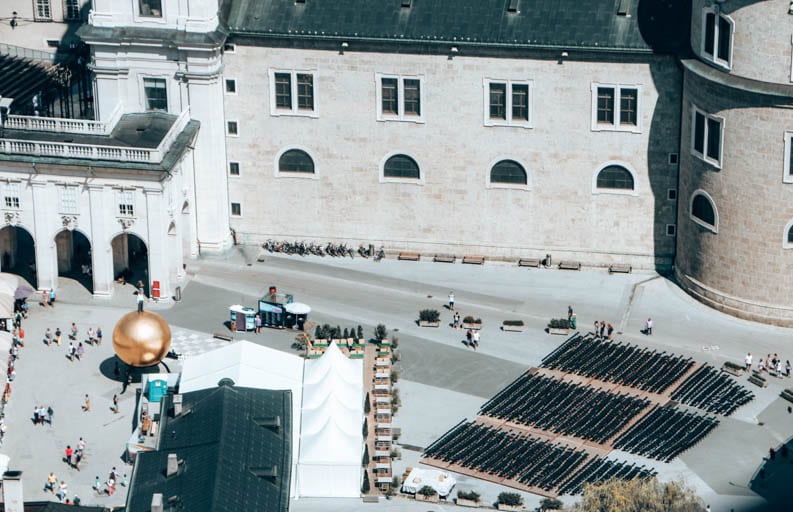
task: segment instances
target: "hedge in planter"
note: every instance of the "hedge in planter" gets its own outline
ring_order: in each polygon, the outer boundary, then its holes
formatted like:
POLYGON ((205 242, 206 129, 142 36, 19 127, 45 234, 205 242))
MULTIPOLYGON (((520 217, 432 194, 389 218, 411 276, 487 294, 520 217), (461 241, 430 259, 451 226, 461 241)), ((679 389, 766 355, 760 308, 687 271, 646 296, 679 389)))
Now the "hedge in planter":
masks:
POLYGON ((501 492, 498 496, 497 503, 500 504, 510 506, 515 506, 515 507, 523 505, 523 499, 520 494, 512 492, 501 492))
POLYGON ((524 326, 524 322, 521 320, 506 320, 502 322, 504 326, 516 327, 520 327, 524 326))
POLYGON ((571 322, 566 319, 551 319, 548 325, 549 328, 554 329, 571 329, 572 327, 571 322))
POLYGON ((428 497, 433 496, 437 494, 437 491, 432 487, 428 485, 423 485, 417 492, 417 494, 428 497))
POLYGON ((457 498, 461 500, 465 500, 474 502, 478 503, 482 497, 477 492, 473 490, 465 492, 461 490, 457 492, 457 498))
POLYGON ((429 322, 434 323, 440 321, 440 311, 433 309, 424 309, 419 312, 419 320, 425 322, 429 322))

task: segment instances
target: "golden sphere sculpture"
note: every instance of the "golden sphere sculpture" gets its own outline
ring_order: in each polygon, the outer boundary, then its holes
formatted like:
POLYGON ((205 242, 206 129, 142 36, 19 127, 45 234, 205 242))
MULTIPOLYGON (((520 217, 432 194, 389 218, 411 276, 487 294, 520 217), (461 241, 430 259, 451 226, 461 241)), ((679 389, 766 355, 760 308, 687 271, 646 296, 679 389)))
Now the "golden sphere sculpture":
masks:
POLYGON ((161 316, 149 311, 138 312, 134 311, 123 316, 116 325, 113 332, 113 345, 116 355, 127 365, 135 367, 148 367, 158 364, 164 359, 170 348, 171 340, 171 331, 166 321, 161 316))

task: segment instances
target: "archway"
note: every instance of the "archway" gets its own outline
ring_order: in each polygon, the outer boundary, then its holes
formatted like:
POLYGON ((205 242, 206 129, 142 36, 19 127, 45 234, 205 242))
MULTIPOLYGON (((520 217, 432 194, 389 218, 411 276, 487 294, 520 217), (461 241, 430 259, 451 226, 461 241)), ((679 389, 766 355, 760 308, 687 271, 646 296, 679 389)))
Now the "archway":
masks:
POLYGON ((37 287, 37 283, 35 251, 35 246, 33 238, 29 232, 25 229, 17 226, 6 226, 0 230, 0 270, 3 272, 13 273, 27 280, 33 287, 37 287))
POLYGON ((113 256, 113 267, 114 279, 135 285, 141 280, 144 284, 144 291, 148 296, 149 294, 148 250, 144 241, 136 235, 129 233, 121 233, 114 238, 111 243, 113 256))
POLYGON ((57 261, 58 275, 71 278, 77 281, 87 289, 93 293, 93 276, 91 246, 90 242, 84 234, 76 230, 63 230, 56 235, 55 240, 57 255, 57 261))

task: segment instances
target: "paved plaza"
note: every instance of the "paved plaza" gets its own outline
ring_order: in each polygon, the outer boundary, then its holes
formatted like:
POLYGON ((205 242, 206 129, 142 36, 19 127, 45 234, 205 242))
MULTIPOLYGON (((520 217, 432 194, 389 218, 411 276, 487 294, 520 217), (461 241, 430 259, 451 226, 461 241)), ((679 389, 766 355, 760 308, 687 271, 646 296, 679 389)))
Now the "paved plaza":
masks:
MULTIPOLYGON (((257 251, 238 248, 224 258, 204 258, 189 265, 181 303, 149 304, 171 324, 174 350, 187 358, 226 344, 211 335, 224 330, 230 304, 254 305, 270 284, 312 306, 311 321, 347 327, 361 325, 368 337, 380 322, 399 338, 399 387, 402 403, 393 423, 401 429, 401 458, 394 463, 395 475, 417 465, 421 450, 463 419, 472 419, 485 401, 565 340, 544 332, 548 319, 566 316, 568 303, 575 309, 582 332, 601 319, 614 325, 620 340, 683 355, 719 367, 726 360, 740 363, 748 350, 758 356, 778 352, 783 359, 793 359, 793 330, 738 320, 703 307, 665 279, 649 272, 611 276, 605 270, 567 271, 522 268, 489 262, 482 266, 420 262, 378 261, 271 255, 257 262, 257 251), (480 349, 475 352, 462 345, 463 332, 449 327, 453 314, 445 308, 448 292, 454 290, 458 311, 483 319, 480 349), (418 311, 427 307, 441 310, 442 328, 421 328, 417 326, 418 311), (501 332, 502 320, 523 320, 527 327, 524 333, 501 332), (655 323, 652 337, 639 333, 650 316, 655 323)), ((132 472, 121 458, 131 430, 137 383, 121 395, 120 414, 111 412, 112 396, 123 388, 113 375, 112 327, 120 317, 135 306, 131 287, 117 286, 112 300, 95 299, 76 283, 62 278, 58 301, 53 309, 32 304, 11 398, 5 409, 8 431, 1 451, 11 457, 10 468, 22 470, 26 500, 55 499, 42 488, 50 471, 69 485, 69 497, 79 496, 84 504, 123 505, 127 489, 120 485, 113 496, 99 495, 91 488, 97 475, 104 481, 113 466, 122 474, 132 472), (72 362, 66 356, 67 336, 59 347, 42 344, 45 328, 68 330, 74 321, 83 340, 88 326, 104 328, 105 343, 86 347, 84 360, 72 362), (74 447, 81 436, 88 445, 79 472, 61 461, 67 444, 74 447), (33 425, 32 414, 35 405, 51 406, 55 410, 53 425, 33 425), (81 409, 86 392, 93 402, 89 413, 81 409)), ((693 486, 713 510, 761 510, 766 501, 747 486, 771 447, 788 441, 793 432, 793 418, 779 394, 792 380, 771 378, 768 389, 751 387, 757 398, 734 413, 699 444, 668 464, 651 461, 662 479, 680 479, 693 486)), ((309 500, 293 501, 294 511, 407 510, 448 510, 452 505, 433 505, 396 499, 373 505, 354 500, 309 500)), ((265 329, 261 334, 235 333, 235 337, 290 352, 295 333, 265 329)), ((476 489, 488 504, 506 487, 458 475, 458 489, 476 489)), ((624 453, 617 453, 615 459, 649 461, 624 453)), ((540 497, 524 495, 527 506, 536 507, 540 497)), ((171 371, 179 371, 180 361, 166 360, 171 371)), ((775 480, 773 467, 768 473, 769 490, 775 480)))

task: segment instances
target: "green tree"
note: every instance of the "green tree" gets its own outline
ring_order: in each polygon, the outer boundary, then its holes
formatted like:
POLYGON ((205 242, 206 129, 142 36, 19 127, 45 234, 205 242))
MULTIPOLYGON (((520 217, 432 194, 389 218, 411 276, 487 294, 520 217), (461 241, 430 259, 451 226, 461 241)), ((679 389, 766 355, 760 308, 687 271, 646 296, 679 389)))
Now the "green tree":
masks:
POLYGON ((365 471, 364 472, 363 483, 361 489, 361 490, 363 494, 367 494, 370 490, 370 483, 368 475, 368 470, 367 470, 365 471))
POLYGON ((365 398, 364 407, 364 413, 368 415, 371 409, 370 400, 370 397, 368 391, 365 398))
POLYGON ((388 335, 388 331, 385 325, 383 324, 378 324, 374 330, 374 337, 377 342, 378 342, 383 339, 386 339, 388 335))
POLYGON ((362 460, 362 465, 363 467, 367 467, 370 461, 370 459, 368 451, 368 447, 369 446, 365 445, 365 449, 362 460))
POLYGON ((554 498, 545 498, 540 501, 540 510, 543 511, 554 510, 558 510, 562 508, 563 504, 561 500, 554 498))
POLYGON ((582 499, 580 503, 576 505, 576 510, 583 512, 704 512, 705 508, 701 500, 692 489, 679 482, 660 483, 655 477, 645 481, 636 479, 628 481, 614 479, 596 484, 586 484, 583 489, 582 499))

